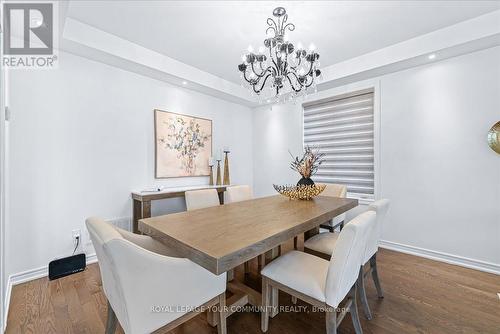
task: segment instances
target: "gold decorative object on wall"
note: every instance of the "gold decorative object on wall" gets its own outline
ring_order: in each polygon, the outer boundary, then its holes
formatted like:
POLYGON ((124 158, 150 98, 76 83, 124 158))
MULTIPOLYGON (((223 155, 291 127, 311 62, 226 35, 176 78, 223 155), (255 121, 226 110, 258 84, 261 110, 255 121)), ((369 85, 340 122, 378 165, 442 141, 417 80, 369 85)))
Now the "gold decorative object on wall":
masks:
POLYGON ((221 169, 220 164, 221 160, 219 159, 217 159, 217 172, 216 185, 221 185, 221 169))
POLYGON ((318 195, 325 189, 326 185, 324 184, 302 185, 294 186, 296 185, 273 185, 273 186, 277 192, 284 196, 291 198, 289 199, 309 200, 318 195))
POLYGON ((488 133, 488 143, 492 150, 493 150, 497 153, 500 154, 500 121, 499 121, 492 126, 488 133))
POLYGON ((229 166, 228 155, 230 152, 228 147, 224 147, 223 151, 225 155, 224 166, 224 171, 223 184, 226 185, 230 185, 229 166))

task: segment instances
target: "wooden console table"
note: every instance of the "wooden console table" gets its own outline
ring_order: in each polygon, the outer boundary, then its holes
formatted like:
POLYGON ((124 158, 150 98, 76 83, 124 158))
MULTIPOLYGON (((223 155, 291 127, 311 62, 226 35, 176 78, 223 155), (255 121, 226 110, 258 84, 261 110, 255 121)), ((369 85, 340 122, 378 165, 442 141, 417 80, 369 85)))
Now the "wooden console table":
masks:
POLYGON ((151 201, 165 199, 169 198, 184 197, 186 191, 206 189, 216 189, 218 193, 220 204, 224 204, 224 193, 226 189, 227 185, 215 186, 202 185, 202 186, 175 187, 169 188, 165 188, 159 191, 134 191, 131 193, 133 201, 133 233, 139 233, 138 226, 138 220, 151 217, 151 201))

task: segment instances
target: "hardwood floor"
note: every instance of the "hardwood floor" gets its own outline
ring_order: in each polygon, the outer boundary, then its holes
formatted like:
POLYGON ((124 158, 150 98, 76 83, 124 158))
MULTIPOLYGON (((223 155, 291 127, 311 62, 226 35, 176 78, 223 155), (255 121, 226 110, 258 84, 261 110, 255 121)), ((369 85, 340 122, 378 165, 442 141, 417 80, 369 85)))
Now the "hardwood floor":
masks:
MULTIPOLYGON (((364 333, 398 334, 403 333, 500 333, 500 300, 496 293, 500 291, 500 276, 463 268, 391 251, 380 249, 378 257, 379 272, 385 295, 385 299, 377 299, 372 279, 367 282, 367 295, 374 319, 370 321, 365 320, 358 304, 364 333)), ((53 281, 43 278, 13 287, 6 333, 103 333, 106 319, 106 298, 102 291, 98 264, 88 266, 84 272, 53 281)), ((280 313, 269 322, 269 333, 325 333, 324 313, 313 312, 309 306, 305 312, 280 313)), ((234 314, 227 319, 228 333, 260 333, 260 314, 248 311, 234 314)), ((175 329, 172 333, 216 333, 216 329, 207 324, 204 313, 175 329)), ((260 278, 257 274, 256 262, 251 264, 252 273, 245 278, 241 267, 236 273, 236 279, 244 280, 255 288, 260 290, 260 278)), ((339 333, 355 333, 348 315, 340 325, 339 333)), ((280 292, 280 306, 292 305, 289 295, 280 292)), ((309 305, 299 301, 297 305, 305 307, 309 305)), ((286 249, 294 247, 290 242, 286 249)), ((120 327, 116 333, 124 333, 120 327)))

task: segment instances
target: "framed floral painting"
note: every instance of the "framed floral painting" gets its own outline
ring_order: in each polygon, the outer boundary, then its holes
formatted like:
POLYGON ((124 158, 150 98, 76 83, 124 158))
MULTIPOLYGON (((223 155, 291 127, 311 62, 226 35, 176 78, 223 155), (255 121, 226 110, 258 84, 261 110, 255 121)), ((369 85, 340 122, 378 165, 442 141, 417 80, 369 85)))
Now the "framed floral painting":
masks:
POLYGON ((194 176, 209 176, 209 171, 208 161, 212 154, 212 120, 168 112, 156 109, 155 112, 155 178, 162 178, 183 177, 194 176))

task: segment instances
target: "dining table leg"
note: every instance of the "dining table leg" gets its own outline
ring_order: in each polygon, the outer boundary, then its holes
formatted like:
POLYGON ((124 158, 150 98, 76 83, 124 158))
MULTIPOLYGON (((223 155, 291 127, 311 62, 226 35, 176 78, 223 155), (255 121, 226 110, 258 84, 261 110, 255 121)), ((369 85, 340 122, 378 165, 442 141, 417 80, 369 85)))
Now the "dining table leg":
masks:
POLYGON ((280 247, 278 246, 266 252, 266 263, 268 263, 270 262, 279 256, 280 251, 280 247))
POLYGON ((310 230, 309 230, 304 233, 304 242, 315 235, 319 234, 319 230, 320 228, 319 226, 314 228, 310 230))
POLYGON ((142 201, 135 199, 133 201, 133 216, 132 229, 133 233, 141 233, 138 229, 138 222, 140 219, 149 218, 151 217, 151 201, 142 201))

